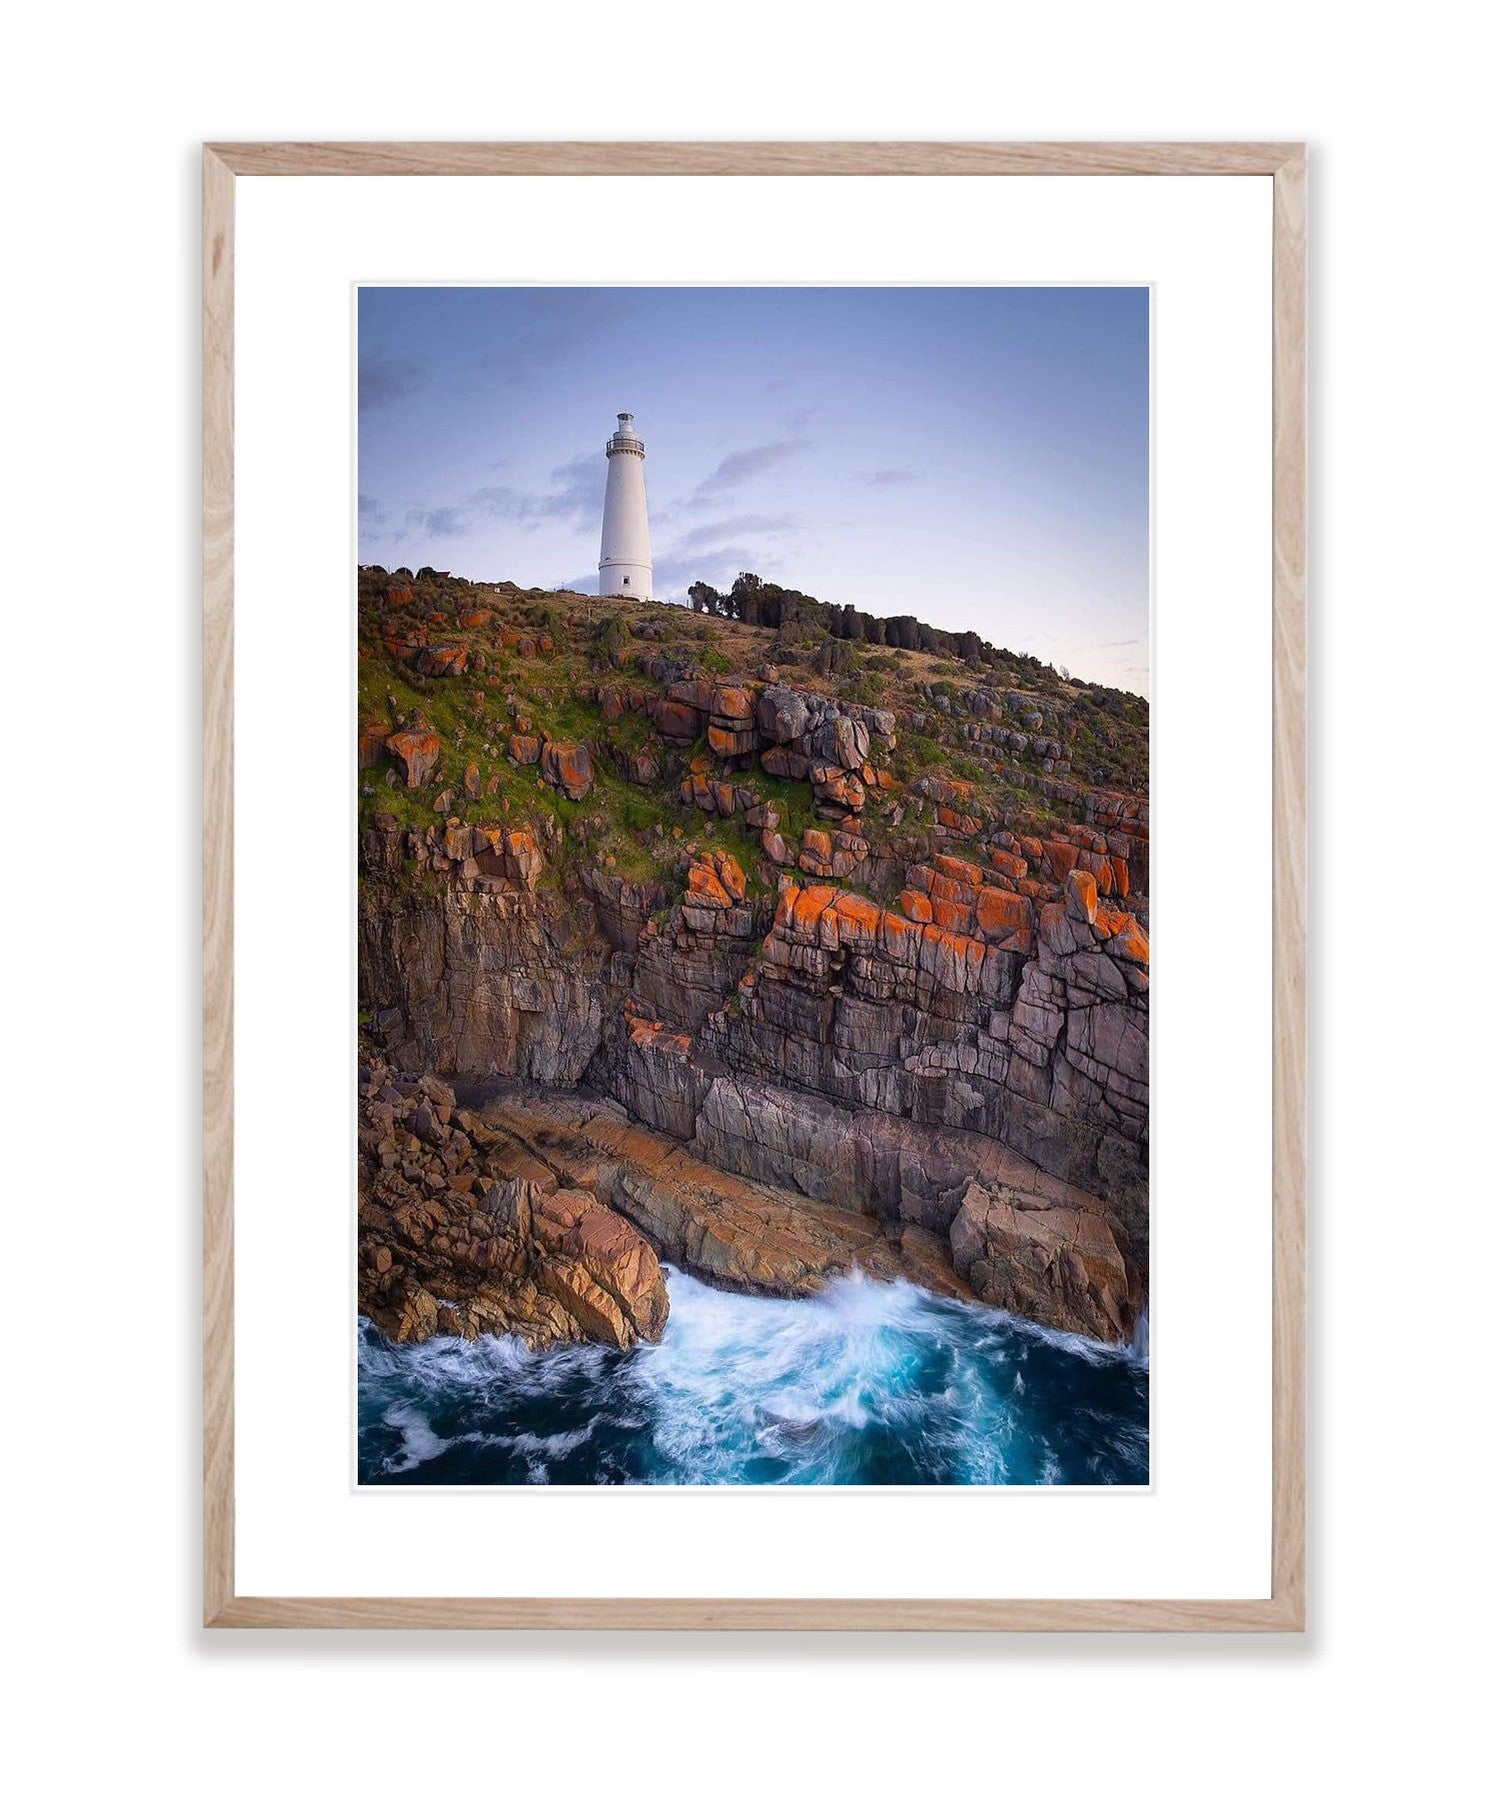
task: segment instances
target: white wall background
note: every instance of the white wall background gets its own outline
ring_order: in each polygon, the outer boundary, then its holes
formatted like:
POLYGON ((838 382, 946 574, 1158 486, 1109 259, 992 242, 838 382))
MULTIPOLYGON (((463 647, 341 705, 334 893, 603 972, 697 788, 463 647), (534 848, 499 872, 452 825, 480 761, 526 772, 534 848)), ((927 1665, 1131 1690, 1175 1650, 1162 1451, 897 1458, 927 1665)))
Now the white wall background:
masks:
MULTIPOLYGON (((1270 4, 1230 15, 1191 4, 821 9, 775 0, 718 14, 695 3, 510 10, 491 4, 336 8, 267 0, 253 11, 85 5, 13 24, 6 129, 5 458, 9 822, 5 1228, 8 1639, 20 1665, 8 1688, 35 1792, 329 1793, 399 1787, 672 1793, 1138 1789, 1167 1794, 1458 1789, 1492 1695, 1478 1677, 1491 1549, 1493 1163, 1475 1139, 1492 1110, 1490 691, 1494 677, 1492 224, 1487 69, 1472 8, 1270 4), (1312 1627, 1305 1641, 203 1637, 197 1621, 197 147, 203 137, 610 136, 1309 137, 1314 152, 1314 979, 1312 1627)), ((288 646, 304 598, 286 572, 288 646)))

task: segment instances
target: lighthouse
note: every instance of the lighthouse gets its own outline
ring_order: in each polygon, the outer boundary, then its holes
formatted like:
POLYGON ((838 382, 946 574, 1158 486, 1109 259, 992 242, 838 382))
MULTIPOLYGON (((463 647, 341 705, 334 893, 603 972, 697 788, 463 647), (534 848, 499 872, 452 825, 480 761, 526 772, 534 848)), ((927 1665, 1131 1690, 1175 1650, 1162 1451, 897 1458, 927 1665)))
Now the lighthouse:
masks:
POLYGON ((644 471, 644 444, 635 432, 633 413, 618 413, 618 428, 606 445, 607 470, 599 574, 599 594, 649 600, 652 596, 652 568, 644 471))

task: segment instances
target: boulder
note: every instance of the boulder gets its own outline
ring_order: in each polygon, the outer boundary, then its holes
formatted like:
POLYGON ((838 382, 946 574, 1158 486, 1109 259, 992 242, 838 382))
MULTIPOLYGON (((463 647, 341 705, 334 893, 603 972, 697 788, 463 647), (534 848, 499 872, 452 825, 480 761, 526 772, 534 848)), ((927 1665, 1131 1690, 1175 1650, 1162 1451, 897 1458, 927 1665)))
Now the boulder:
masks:
POLYGON ((441 740, 437 732, 429 728, 418 727, 393 733, 387 737, 385 745, 387 753, 402 777, 408 789, 420 788, 426 784, 435 770, 441 749, 441 740))
POLYGON ((765 688, 760 694, 755 711, 756 722, 763 737, 772 745, 785 745, 803 736, 807 728, 810 716, 806 701, 802 695, 787 687, 772 685, 765 688))
POLYGON ((593 772, 590 751, 585 744, 571 745, 548 741, 541 750, 540 768, 543 779, 561 790, 570 800, 579 801, 588 795, 593 783, 593 772))
POLYGON ((1134 1320, 1127 1269, 1120 1245, 1101 1214, 1064 1204, 1039 1204, 1006 1187, 993 1190, 970 1180, 949 1233, 953 1265, 982 1300, 1047 1325, 1115 1342, 1127 1337, 1134 1320))
POLYGON ((754 716, 754 701, 748 689, 737 686, 721 685, 714 688, 710 698, 710 710, 715 719, 727 725, 751 721, 754 716))
POLYGON ((715 909, 727 909, 743 899, 746 889, 745 877, 736 859, 727 852, 713 852, 693 863, 688 872, 687 893, 697 906, 715 909))
POLYGON ((866 791, 860 779, 852 773, 846 772, 837 764, 822 763, 812 765, 810 772, 815 802, 821 815, 859 813, 865 804, 866 791))
POLYGON ((466 672, 468 665, 468 646, 463 644, 426 647, 418 651, 415 662, 416 671, 424 675, 436 677, 455 677, 466 672))
POLYGON ((663 737, 680 744, 693 743, 702 732, 702 714, 689 705, 667 698, 656 700, 651 709, 652 722, 663 737))
POLYGON ((1092 925, 1098 914, 1098 888, 1094 875, 1079 868, 1074 868, 1068 872, 1065 883, 1065 905, 1068 918, 1092 925))
POLYGON ((832 858, 832 843, 828 832, 816 829, 808 829, 803 834, 801 850, 798 859, 798 865, 803 872, 824 878, 830 877, 833 873, 832 858))
POLYGON ((785 780, 800 780, 806 778, 811 765, 810 757, 780 745, 762 751, 761 765, 765 772, 775 778, 785 780))
POLYGON ((386 744, 391 728, 379 720, 368 722, 361 727, 358 739, 358 765, 361 770, 379 766, 386 759, 386 744))
POLYGON ((724 726, 715 721, 707 727, 707 740, 710 748, 721 757, 735 757, 751 753, 755 746, 755 734, 753 728, 737 729, 731 726, 724 726))

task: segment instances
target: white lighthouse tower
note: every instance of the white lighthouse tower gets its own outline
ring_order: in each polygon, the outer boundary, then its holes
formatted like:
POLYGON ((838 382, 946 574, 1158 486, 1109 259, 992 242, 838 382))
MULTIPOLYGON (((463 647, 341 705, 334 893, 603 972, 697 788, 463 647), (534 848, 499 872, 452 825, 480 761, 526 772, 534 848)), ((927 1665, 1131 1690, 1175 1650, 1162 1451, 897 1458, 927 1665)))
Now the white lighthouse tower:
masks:
POLYGON ((644 446, 634 429, 633 413, 619 413, 617 430, 606 445, 607 472, 599 569, 599 593, 647 600, 652 597, 652 566, 644 472, 644 446))

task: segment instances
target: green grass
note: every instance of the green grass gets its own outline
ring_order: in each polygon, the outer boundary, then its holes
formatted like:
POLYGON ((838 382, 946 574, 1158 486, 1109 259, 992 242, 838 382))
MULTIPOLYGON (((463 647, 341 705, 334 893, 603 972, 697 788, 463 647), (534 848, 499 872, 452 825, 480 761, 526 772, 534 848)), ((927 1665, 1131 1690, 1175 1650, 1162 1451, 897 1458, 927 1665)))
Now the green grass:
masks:
MULTIPOLYGON (((365 659, 359 663, 359 721, 390 723, 391 704, 408 725, 422 715, 442 739, 438 768, 428 785, 417 792, 387 786, 385 765, 358 773, 361 823, 382 812, 417 830, 440 822, 434 802, 446 788, 455 793, 454 813, 470 821, 561 826, 562 841, 546 845, 548 886, 566 880, 574 865, 614 860, 617 873, 638 881, 660 876, 679 842, 671 834, 734 851, 756 897, 772 895, 779 875, 742 819, 712 820, 682 802, 678 789, 679 767, 707 750, 703 739, 686 752, 661 747, 647 718, 630 712, 608 725, 584 689, 662 688, 661 679, 644 674, 639 662, 662 652, 661 640, 634 636, 646 621, 665 620, 674 636, 709 674, 751 680, 759 662, 781 660, 771 633, 736 625, 733 639, 712 640, 721 626, 658 603, 630 608, 614 631, 608 602, 509 587, 417 583, 415 604, 389 616, 398 629, 420 625, 433 606, 447 613, 448 625, 430 628, 432 643, 464 641, 486 667, 459 678, 418 680, 407 666, 388 661, 383 646, 383 584, 362 575, 365 659), (512 693, 531 733, 592 746, 595 778, 590 795, 576 804, 539 781, 536 766, 513 768, 504 754, 514 725, 505 701, 512 693), (635 787, 615 771, 610 746, 631 754, 654 742, 662 759, 662 777, 651 790, 635 787), (526 659, 498 648, 506 627, 553 636, 553 653, 526 659), (472 761, 497 792, 469 802, 463 790, 464 769, 472 761), (605 631, 629 656, 626 668, 599 667, 599 641, 605 631), (469 607, 491 613, 488 625, 460 630, 456 615, 469 607), (579 845, 570 833, 580 820, 588 821, 587 839, 579 845)), ((1026 785, 999 750, 994 768, 961 735, 961 721, 936 712, 911 684, 938 675, 938 691, 957 693, 943 666, 904 651, 855 649, 856 670, 835 683, 791 666, 784 671, 791 682, 927 713, 927 729, 901 732, 893 752, 872 745, 871 756, 904 784, 930 774, 972 781, 976 799, 1016 829, 1053 832, 1069 813, 1026 785)), ((1046 713, 1045 735, 1061 738, 1078 780, 1098 769, 1108 784, 1143 792, 1148 768, 1148 705, 1134 696, 1079 684, 1068 689, 1042 669, 1017 658, 1013 676, 1004 666, 986 672, 986 684, 998 691, 1020 682, 1046 713)), ((809 828, 829 828, 816 817, 810 783, 775 779, 758 768, 725 776, 776 809, 782 834, 794 846, 809 828)), ((881 815, 882 796, 873 795, 863 820, 872 844, 885 845, 894 833, 881 815)), ((851 879, 858 886, 871 880, 867 863, 851 879)))
POLYGON ((736 784, 746 786, 756 792, 762 800, 775 808, 779 816, 779 830, 789 843, 799 844, 802 833, 807 829, 820 827, 821 823, 816 817, 811 786, 807 781, 790 781, 770 776, 761 769, 733 777, 736 784))

